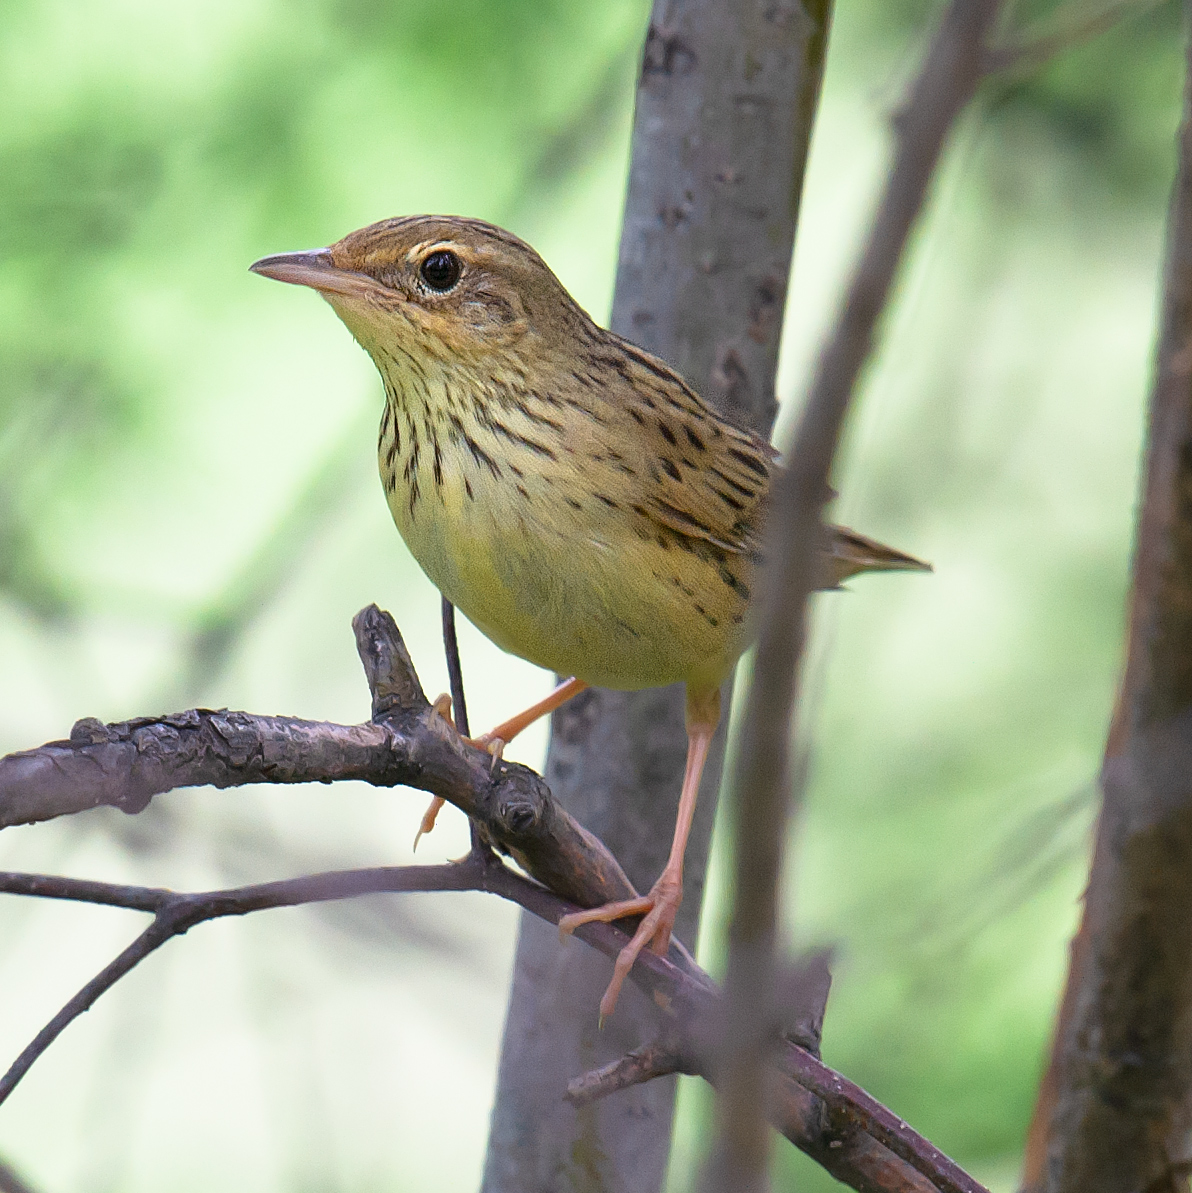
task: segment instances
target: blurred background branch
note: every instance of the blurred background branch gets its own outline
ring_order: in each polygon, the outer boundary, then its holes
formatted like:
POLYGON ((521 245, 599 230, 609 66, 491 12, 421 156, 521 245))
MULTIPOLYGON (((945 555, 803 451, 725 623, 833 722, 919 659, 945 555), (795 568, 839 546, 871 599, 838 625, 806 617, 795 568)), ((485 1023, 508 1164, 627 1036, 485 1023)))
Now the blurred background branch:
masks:
MULTIPOLYGON (((793 245, 808 152, 826 61, 833 0, 800 0, 740 5, 714 0, 654 0, 642 53, 617 274, 609 327, 673 365, 722 414, 768 437, 776 411, 775 382, 793 245)), ((574 1073, 603 1067, 656 1033, 657 1011, 642 999, 630 999, 599 1036, 590 1031, 608 966, 596 958, 563 958, 542 926, 522 917, 483 1184, 484 1193, 519 1193, 526 1188, 593 1183, 607 1193, 652 1193, 662 1188, 670 1155, 676 1080, 665 1078, 580 1109, 564 1097, 574 1073)), ((558 798, 614 852, 637 889, 648 891, 665 863, 684 773, 687 740, 682 684, 639 693, 589 690, 554 714, 545 774, 558 798)), ((675 925, 676 936, 693 947, 698 929, 727 728, 723 724, 708 758, 684 862, 684 902, 675 925)))
POLYGON ((870 357, 895 278, 954 126, 982 82, 987 38, 999 14, 1000 0, 954 0, 947 9, 906 102, 896 117, 894 158, 871 231, 851 282, 837 323, 825 347, 795 434, 786 446, 787 467, 776 478, 766 532, 767 568, 760 583, 757 661, 743 712, 738 759, 733 779, 736 852, 728 960, 717 1135, 708 1152, 702 1187, 710 1193, 762 1193, 770 1188, 770 1141, 764 1114, 776 1017, 781 877, 788 825, 802 797, 802 778, 792 766, 789 745, 808 630, 809 602, 817 586, 816 561, 825 532, 821 514, 831 495, 830 474, 858 377, 870 357))
POLYGON ((1177 176, 1171 193, 1160 333, 1153 374, 1144 475, 1136 541, 1125 669, 1109 733, 1101 779, 1103 800, 1082 925, 1074 946, 1050 1070, 1040 1093, 1023 1178, 1024 1187, 1049 1193, 1099 1193, 1134 1188, 1174 1193, 1188 1188, 1188 1133, 1192 1120, 1192 755, 1192 392, 1192 5, 1184 5, 1187 63, 1177 176))

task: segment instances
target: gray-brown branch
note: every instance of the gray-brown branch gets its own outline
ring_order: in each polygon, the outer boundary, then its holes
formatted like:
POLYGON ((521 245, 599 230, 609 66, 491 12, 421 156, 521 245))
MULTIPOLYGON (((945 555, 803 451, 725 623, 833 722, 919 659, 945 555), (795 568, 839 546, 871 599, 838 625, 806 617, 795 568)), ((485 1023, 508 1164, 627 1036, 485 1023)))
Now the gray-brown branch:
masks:
POLYGON ((30 823, 109 804, 131 814, 142 810, 152 797, 180 787, 363 780, 380 787, 412 786, 445 798, 481 825, 495 846, 512 855, 537 880, 581 907, 633 896, 633 888, 612 855, 555 801, 541 778, 526 767, 502 761, 493 769, 489 754, 463 743, 456 732, 428 703, 392 617, 370 605, 353 620, 357 644, 373 696, 373 721, 351 726, 222 710, 202 709, 108 725, 89 719, 76 723, 69 739, 0 758, 0 828, 30 823))
MULTIPOLYGON (((227 891, 185 893, 39 875, 0 874, 0 892, 99 903, 152 914, 151 924, 48 1023, 0 1082, 0 1101, 67 1025, 152 951, 206 920, 278 907, 377 893, 420 890, 478 890, 500 895, 552 924, 573 909, 620 896, 632 889, 607 849, 560 808, 540 777, 523 767, 503 763, 492 771, 490 756, 465 744, 429 706, 393 619, 370 605, 353 622, 373 698, 373 721, 354 726, 203 710, 106 726, 94 721, 81 721, 71 739, 0 759, 0 825, 27 823, 106 804, 134 813, 155 796, 178 786, 361 779, 378 786, 409 785, 440 794, 477 819, 488 840, 520 861, 537 882, 522 877, 494 858, 473 853, 462 863, 319 874, 227 891)), ((787 1044, 774 1057, 777 1092, 771 1119, 782 1133, 854 1189, 884 1193, 981 1193, 981 1188, 916 1133, 810 1054, 787 1044)), ((645 953, 630 976, 666 1013, 684 1057, 698 1056, 700 1072, 710 1073, 706 1045, 721 1014, 718 988, 681 948, 673 947, 668 959, 645 953)), ((593 923, 577 935, 611 958, 628 939, 618 927, 593 923)))
MULTIPOLYGON (((41 1054, 81 1014, 136 965, 172 939, 209 920, 272 909, 384 893, 479 891, 505 897, 551 925, 576 908, 492 857, 473 853, 460 862, 434 866, 385 867, 323 873, 227 890, 190 893, 53 876, 0 872, 0 893, 92 903, 150 913, 154 918, 147 928, 52 1018, 0 1079, 0 1104, 6 1099, 41 1054)), ((777 1095, 771 1110, 771 1122, 788 1139, 820 1161, 834 1175, 857 1190, 885 1193, 985 1193, 946 1157, 883 1106, 804 1050, 787 1042, 776 1058, 777 1095)), ((615 1074, 602 1071, 579 1079, 591 1100, 674 1071, 709 1073, 707 1043, 719 1011, 719 992, 710 978, 689 961, 681 966, 646 952, 633 971, 632 980, 668 1012, 669 1038, 619 1062, 615 1074)), ((612 925, 598 923, 582 926, 575 935, 610 959, 616 956, 628 938, 612 925)))
POLYGON ((1192 517, 1192 2, 1184 4, 1188 34, 1183 124, 1179 136, 1179 164, 1170 204, 1162 318, 1151 398, 1143 496, 1135 549, 1127 662, 1100 775, 1103 799, 1082 930, 1075 944, 1051 1071, 1036 1110, 1024 1178, 1027 1188, 1055 1193, 1118 1193, 1119 1189, 1166 1193, 1187 1188, 1188 1132, 1192 1117, 1192 517))

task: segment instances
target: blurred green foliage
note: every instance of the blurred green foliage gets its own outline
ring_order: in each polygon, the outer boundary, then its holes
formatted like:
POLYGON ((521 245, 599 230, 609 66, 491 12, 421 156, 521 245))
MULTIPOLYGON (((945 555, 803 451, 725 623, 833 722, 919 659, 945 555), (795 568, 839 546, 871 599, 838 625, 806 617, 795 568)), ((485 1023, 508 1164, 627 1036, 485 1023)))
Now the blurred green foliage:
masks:
MULTIPOLYGON (((430 688, 436 684, 435 604, 388 524, 372 461, 378 386, 368 365, 320 303, 244 273, 258 255, 325 243, 376 217, 442 209, 498 220, 534 241, 596 318, 607 314, 627 157, 635 63, 648 12, 644 0, 460 0, 151 3, 147 0, 6 0, 0 41, 0 745, 9 750, 62 734, 75 716, 121 717, 201 700, 328 717, 363 715, 346 619, 368 599, 394 607, 430 688)), ((1118 665, 1134 488, 1181 73, 1178 9, 1157 4, 1038 70, 992 81, 954 144, 901 287, 840 467, 840 518, 935 561, 934 578, 874 578, 822 603, 808 710, 814 776, 791 873, 791 939, 839 947, 825 1056, 998 1186, 1010 1188, 1077 907, 1100 746, 1118 665)), ((314 947, 295 918, 192 942, 74 1028, 0 1117, 0 1145, 48 1190, 467 1188, 475 1184, 496 1052, 513 919, 499 911, 455 913, 445 901, 333 922, 340 944, 314 947), (247 1073, 237 1098, 163 1121, 153 1089, 195 1098, 247 1073), (94 1096, 130 1034, 142 1041, 133 1070, 113 1097, 94 1096), (407 1019, 349 1041, 343 1022, 377 1024, 398 989, 407 1019), (148 1038, 133 1027, 145 999, 177 987, 148 1038), (385 1074, 423 1035, 432 1042, 395 1093, 385 1074)), ((399 856, 421 809, 358 793, 335 805, 313 796, 183 794, 132 824, 113 817, 5 836, 0 862, 181 884, 399 856)), ((781 385, 788 421, 830 318, 885 161, 884 121, 913 69, 936 3, 854 0, 837 17, 796 256, 781 385)), ((55 960, 43 981, 27 978, 46 938, 69 955, 72 919, 0 906, 0 986, 27 991, 0 1028, 2 1055, 11 1056, 96 959, 55 960)), ((470 636, 464 646, 480 724, 539 682, 470 636)), ((671 1187, 689 1188, 709 1099, 694 1083, 686 1089, 671 1187)), ((719 957, 726 842, 720 837, 703 953, 719 957)), ((1015 25, 1052 31, 1068 10, 1044 0, 1016 6, 1015 25)), ((829 1185, 783 1148, 784 1188, 829 1185)))

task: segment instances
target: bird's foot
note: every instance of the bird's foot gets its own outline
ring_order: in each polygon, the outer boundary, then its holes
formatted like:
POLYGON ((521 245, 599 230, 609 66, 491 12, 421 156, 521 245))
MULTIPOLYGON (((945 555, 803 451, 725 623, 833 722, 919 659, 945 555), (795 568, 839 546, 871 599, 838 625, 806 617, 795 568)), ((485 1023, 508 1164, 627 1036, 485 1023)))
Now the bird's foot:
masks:
MULTIPOLYGON (((490 771, 494 773, 502 758, 507 742, 495 733, 487 733, 477 738, 461 737, 462 742, 485 751, 491 756, 490 771)), ((429 833, 434 829, 438 814, 445 802, 441 797, 434 797, 423 816, 412 847, 416 850, 421 837, 429 833)), ((449 694, 443 693, 432 702, 432 710, 455 729, 452 713, 452 700, 449 694)))
MULTIPOLYGON (((438 814, 446 801, 440 797, 434 797, 423 816, 413 843, 413 850, 416 851, 420 838, 434 830, 438 814)), ((442 693, 432 703, 432 710, 448 723, 451 727, 455 728, 452 712, 452 698, 448 693, 442 693)))
POLYGON ((485 751, 491 756, 490 772, 495 772, 498 765, 503 757, 503 751, 509 742, 494 733, 487 733, 475 738, 462 738, 464 742, 472 746, 485 751))
POLYGON ((669 947, 672 930, 682 899, 682 879, 665 871, 646 896, 607 904, 564 916, 558 926, 561 938, 571 934, 581 925, 594 922, 611 922, 629 916, 640 915, 644 917, 629 943, 620 952, 615 962, 613 976, 600 1002, 600 1026, 613 1013, 623 984, 642 950, 648 946, 656 955, 665 955, 669 947))

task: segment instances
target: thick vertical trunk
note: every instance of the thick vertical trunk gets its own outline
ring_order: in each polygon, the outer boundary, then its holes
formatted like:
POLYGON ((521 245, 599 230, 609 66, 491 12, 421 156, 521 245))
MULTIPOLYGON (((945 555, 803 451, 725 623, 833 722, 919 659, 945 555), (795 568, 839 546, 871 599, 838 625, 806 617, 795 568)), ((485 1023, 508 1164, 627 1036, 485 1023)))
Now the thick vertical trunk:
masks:
MULTIPOLYGON (((637 100, 631 168, 612 320, 612 328, 669 361, 728 416, 767 434, 776 410, 774 384, 786 290, 809 138, 821 83, 832 0, 772 0, 750 4, 721 0, 656 0, 647 39, 637 100)), ((561 1098, 570 1077, 616 1058, 653 1033, 655 1009, 631 987, 602 1033, 597 1030, 598 1003, 609 976, 609 963, 575 941, 561 947, 553 929, 523 916, 484 1177, 484 1193, 556 1193, 561 1190, 649 1193, 661 1188, 669 1152, 675 1080, 657 1080, 577 1111, 561 1098)), ((647 889, 661 871, 669 848, 686 754, 682 689, 675 688, 634 693, 588 691, 555 714, 547 777, 556 795, 613 850, 638 889, 647 889)), ((691 946, 696 936, 723 752, 723 727, 706 773, 687 854, 686 896, 676 933, 691 946)))
POLYGON ((1188 1187, 1189 1102, 1192 1095, 1192 37, 1178 171, 1170 210, 1162 322, 1152 394, 1144 492, 1135 555, 1127 664, 1102 771, 1103 802, 1082 930, 1073 960, 1052 1069, 1041 1096, 1025 1180, 1029 1188, 1057 1193, 1171 1193, 1188 1187))

